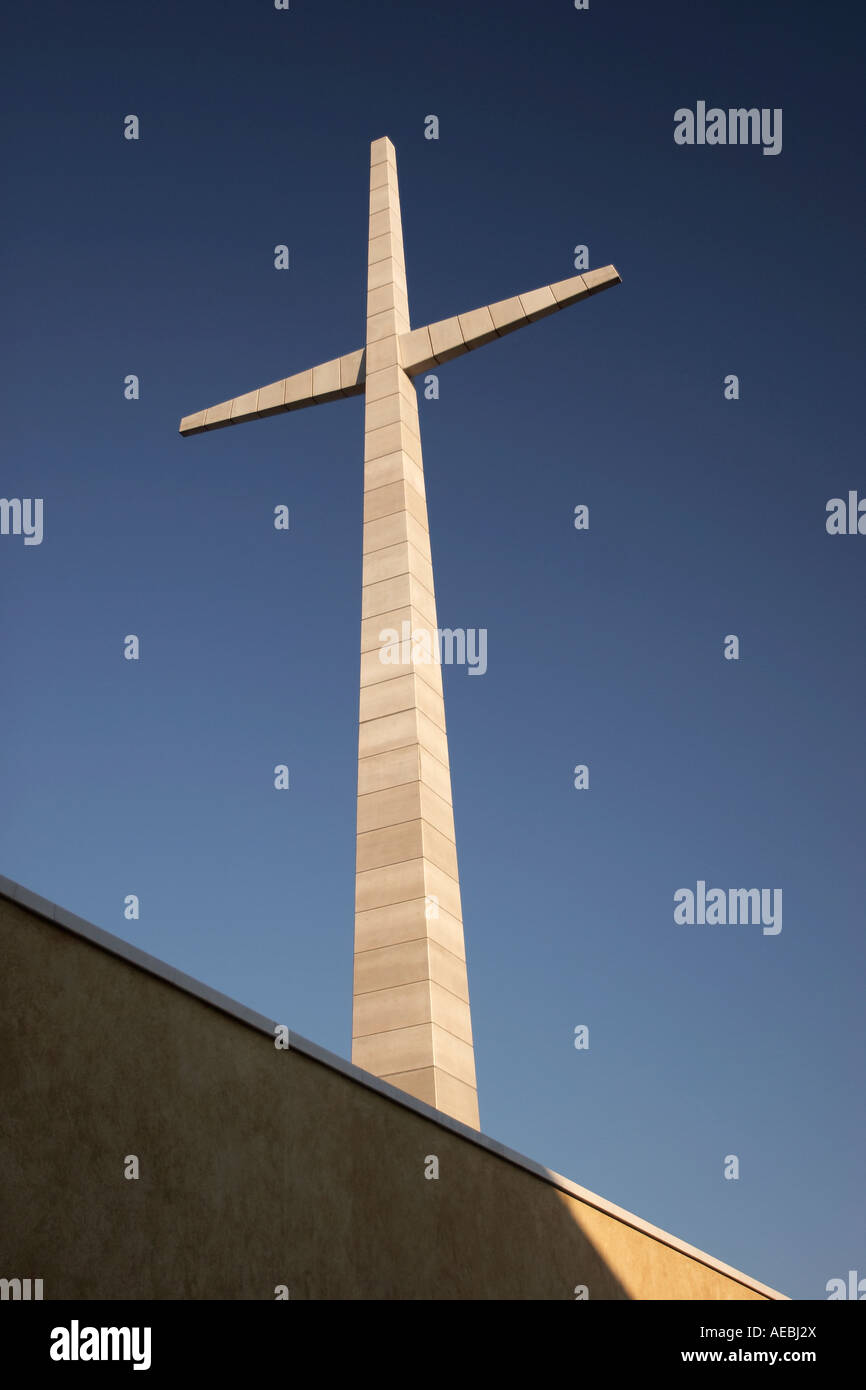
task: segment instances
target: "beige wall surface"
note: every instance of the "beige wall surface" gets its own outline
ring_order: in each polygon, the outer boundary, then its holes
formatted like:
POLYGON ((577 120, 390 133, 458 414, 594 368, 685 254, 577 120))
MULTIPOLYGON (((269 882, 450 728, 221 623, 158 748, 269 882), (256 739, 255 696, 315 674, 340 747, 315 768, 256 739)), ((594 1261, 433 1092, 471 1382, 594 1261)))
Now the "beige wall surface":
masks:
POLYGON ((300 1052, 278 1050, 266 1034, 10 900, 0 899, 0 1277, 42 1278, 45 1299, 273 1299, 276 1285, 287 1285, 292 1299, 574 1299, 577 1285, 587 1285, 590 1299, 756 1299, 764 1294, 604 1212, 447 1126, 300 1052), (139 1158, 139 1180, 123 1177, 128 1155, 139 1158), (430 1155, 438 1158, 439 1179, 424 1178, 430 1155))

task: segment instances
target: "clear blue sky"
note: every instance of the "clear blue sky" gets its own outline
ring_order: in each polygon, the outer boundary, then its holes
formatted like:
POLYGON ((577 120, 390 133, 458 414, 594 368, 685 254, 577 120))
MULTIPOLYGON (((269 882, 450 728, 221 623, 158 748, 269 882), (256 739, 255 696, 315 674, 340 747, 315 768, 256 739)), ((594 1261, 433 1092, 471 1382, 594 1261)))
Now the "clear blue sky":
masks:
POLYGON ((369 141, 388 133, 398 150, 411 313, 417 325, 571 275, 574 245, 619 268, 624 285, 440 369, 440 400, 420 402, 440 625, 488 629, 488 674, 448 668, 445 687, 483 1130, 796 1298, 824 1298, 826 1280, 866 1266, 863 1220, 864 536, 827 536, 825 502, 866 486, 862 447, 862 17, 848 4, 659 2, 437 3, 188 3, 38 5, 8 18, 1 99, 5 125, 3 496, 45 499, 43 544, 0 536, 2 872, 343 1056, 350 1055, 363 403, 356 399, 182 441, 179 417, 363 344, 369 141), (675 145, 674 111, 697 104, 783 109, 783 150, 675 145), (784 927, 675 925, 673 893, 702 879, 710 886, 783 889, 784 927), (271 529, 276 504, 291 507, 290 533, 271 529), (123 660, 125 634, 140 636, 141 661, 123 660), (574 764, 590 765, 590 790, 572 788, 574 764), (286 762, 292 789, 273 790, 273 766, 286 762), (273 269, 275 244, 290 246, 291 270, 273 269), (141 400, 123 400, 126 374, 140 376, 141 400), (141 896, 141 920, 123 920, 128 893, 141 896), (722 658, 726 634, 740 636, 740 661, 722 658), (128 113, 140 116, 140 141, 122 139, 128 113), (576 504, 590 506, 590 530, 574 531, 576 504), (590 1050, 574 1050, 575 1025, 590 1026, 590 1050), (740 400, 723 399, 726 374, 739 375, 740 400), (740 1180, 723 1179, 725 1155, 739 1156, 740 1180), (440 140, 424 139, 426 115, 439 115, 440 140))

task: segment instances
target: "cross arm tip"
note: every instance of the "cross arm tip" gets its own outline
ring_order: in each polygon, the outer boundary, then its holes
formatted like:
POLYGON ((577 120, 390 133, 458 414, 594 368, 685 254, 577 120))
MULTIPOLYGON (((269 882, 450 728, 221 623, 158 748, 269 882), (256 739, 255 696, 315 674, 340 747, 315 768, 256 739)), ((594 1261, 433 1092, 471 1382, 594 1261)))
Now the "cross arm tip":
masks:
POLYGON ((201 411, 194 414, 182 418, 179 424, 178 431, 181 436, 186 436, 202 432, 204 432, 204 423, 206 411, 201 411))
POLYGON ((582 272, 582 277, 590 294, 612 287, 617 284, 622 283, 622 278, 615 266, 611 264, 595 270, 582 272))

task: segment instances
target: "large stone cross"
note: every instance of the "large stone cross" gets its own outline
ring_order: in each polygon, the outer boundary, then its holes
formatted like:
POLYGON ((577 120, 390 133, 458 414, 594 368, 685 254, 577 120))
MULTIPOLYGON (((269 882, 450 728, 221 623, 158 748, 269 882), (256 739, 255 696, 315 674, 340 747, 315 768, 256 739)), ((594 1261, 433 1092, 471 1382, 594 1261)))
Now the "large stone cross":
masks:
POLYGON ((349 396, 365 394, 364 503, 352 1061, 357 1065, 472 1127, 480 1127, 453 815, 450 771, 440 664, 425 658, 439 647, 415 376, 620 282, 614 266, 591 271, 413 330, 410 325, 395 150, 389 138, 371 144, 366 346, 182 419, 180 434, 195 434, 349 396), (393 645, 393 633, 411 633, 415 640, 393 645))

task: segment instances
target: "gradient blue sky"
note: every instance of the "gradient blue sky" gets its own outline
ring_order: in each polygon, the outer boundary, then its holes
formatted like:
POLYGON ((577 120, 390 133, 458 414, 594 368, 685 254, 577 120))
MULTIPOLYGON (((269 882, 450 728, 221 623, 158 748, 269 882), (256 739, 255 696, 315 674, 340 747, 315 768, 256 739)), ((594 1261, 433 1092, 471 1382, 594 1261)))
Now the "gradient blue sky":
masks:
POLYGON ((571 275, 573 246, 588 244, 591 265, 617 264, 624 285, 440 369, 440 400, 420 402, 440 625, 488 629, 488 673, 444 672, 483 1131, 797 1298, 824 1298, 827 1279, 866 1269, 863 1217, 864 536, 828 537, 825 502, 866 486, 862 449, 862 16, 847 4, 755 3, 512 3, 229 4, 40 4, 7 19, 3 82, 5 214, 2 496, 44 498, 44 543, 0 536, 2 872, 345 1057, 350 1051, 363 402, 356 399, 182 441, 179 416, 363 345, 369 140, 388 133, 397 146, 412 321, 417 325, 571 275), (676 146, 673 111, 696 104, 783 108, 783 151, 676 146), (783 889, 784 928, 675 926, 673 893, 696 884, 783 889), (271 529, 275 504, 291 507, 290 533, 271 529), (141 661, 122 659, 124 634, 140 635, 141 661), (273 790, 273 766, 290 765, 291 791, 273 790), (741 637, 740 662, 722 659, 725 634, 741 637), (273 269, 274 244, 290 245, 291 270, 273 269), (574 764, 590 765, 590 790, 573 790, 574 764), (573 530, 575 504, 590 505, 590 531, 573 530), (126 374, 140 375, 141 400, 123 400, 126 374), (126 894, 140 895, 141 920, 123 920, 126 894), (725 374, 739 374, 741 400, 723 399, 725 374), (126 113, 141 119, 139 142, 122 139, 126 113), (740 1156, 740 1180, 723 1180, 726 1154, 740 1156), (439 142, 423 138, 428 113, 441 118, 439 142), (579 1023, 590 1025, 589 1051, 572 1047, 579 1023))

